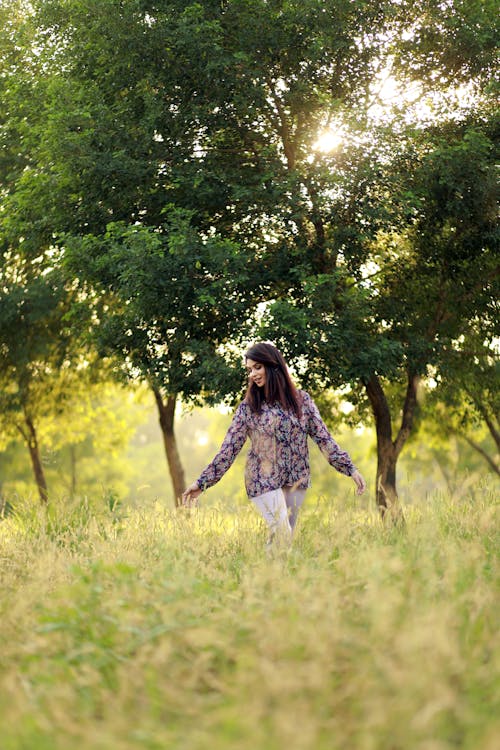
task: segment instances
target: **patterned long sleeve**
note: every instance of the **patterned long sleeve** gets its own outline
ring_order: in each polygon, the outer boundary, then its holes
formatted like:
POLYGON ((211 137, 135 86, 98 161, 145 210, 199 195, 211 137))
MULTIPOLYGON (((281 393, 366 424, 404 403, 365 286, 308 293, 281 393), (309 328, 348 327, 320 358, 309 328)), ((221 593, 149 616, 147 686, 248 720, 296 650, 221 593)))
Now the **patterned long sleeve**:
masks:
POLYGON ((331 435, 321 417, 318 408, 308 393, 307 398, 304 405, 307 411, 307 430, 309 435, 318 446, 332 467, 341 473, 348 476, 352 476, 356 469, 348 453, 342 450, 331 435))
POLYGON ((203 490, 207 489, 217 483, 227 471, 233 463, 244 444, 247 437, 247 408, 245 403, 241 403, 237 408, 230 426, 219 451, 211 462, 202 472, 197 481, 198 487, 203 490))

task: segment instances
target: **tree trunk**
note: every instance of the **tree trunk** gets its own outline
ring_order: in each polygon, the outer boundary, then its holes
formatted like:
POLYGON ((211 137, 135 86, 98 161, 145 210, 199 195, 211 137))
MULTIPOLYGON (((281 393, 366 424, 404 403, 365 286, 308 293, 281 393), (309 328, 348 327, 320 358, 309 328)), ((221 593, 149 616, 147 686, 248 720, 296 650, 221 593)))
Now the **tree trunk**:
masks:
POLYGON ((365 385, 375 419, 377 443, 376 503, 383 520, 393 517, 399 518, 402 514, 398 498, 396 486, 396 467, 397 459, 392 438, 392 421, 388 404, 379 379, 373 374, 370 379, 365 385))
POLYGON ((391 520, 398 525, 404 524, 404 517, 397 493, 396 478, 396 472, 397 460, 406 441, 410 434, 417 401, 418 376, 409 373, 407 389, 402 415, 401 424, 395 441, 392 437, 392 421, 389 406, 379 379, 376 375, 372 375, 369 380, 364 383, 371 404, 376 426, 377 447, 376 501, 382 518, 391 520))
POLYGON ((403 521, 403 515, 397 492, 396 481, 396 474, 397 458, 392 442, 388 443, 385 441, 381 442, 377 441, 377 464, 376 487, 376 500, 381 516, 384 520, 388 517, 395 522, 399 523, 403 521))
POLYGON ((46 480, 40 454, 35 426, 31 418, 25 413, 25 424, 27 428, 27 434, 22 430, 20 430, 27 443, 30 455, 34 475, 38 490, 41 503, 44 505, 48 505, 48 493, 46 480))
POLYGON ((164 446, 174 494, 175 506, 178 507, 181 502, 181 495, 185 488, 185 477, 177 446, 174 430, 174 422, 176 399, 176 395, 168 396, 165 404, 160 390, 154 386, 152 388, 155 398, 159 415, 159 421, 163 437, 164 446))

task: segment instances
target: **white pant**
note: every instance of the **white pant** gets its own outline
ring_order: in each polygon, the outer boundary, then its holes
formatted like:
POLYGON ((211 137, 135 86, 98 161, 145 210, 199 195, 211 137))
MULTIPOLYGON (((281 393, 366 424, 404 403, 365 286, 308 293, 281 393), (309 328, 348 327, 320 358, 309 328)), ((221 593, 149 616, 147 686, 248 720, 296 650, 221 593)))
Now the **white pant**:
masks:
POLYGON ((283 488, 267 492, 251 499, 267 523, 272 534, 279 532, 291 536, 296 523, 299 510, 305 498, 306 490, 302 489, 295 489, 292 487, 283 487, 283 488))

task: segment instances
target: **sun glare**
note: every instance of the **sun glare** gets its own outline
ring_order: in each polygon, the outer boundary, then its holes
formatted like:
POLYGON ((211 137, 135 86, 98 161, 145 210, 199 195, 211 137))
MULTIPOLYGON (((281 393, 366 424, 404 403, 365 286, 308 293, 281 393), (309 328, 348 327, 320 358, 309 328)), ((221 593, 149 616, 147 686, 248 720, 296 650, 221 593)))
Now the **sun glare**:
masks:
POLYGON ((317 140, 313 145, 314 150, 324 153, 328 153, 338 148, 343 143, 343 137, 341 132, 337 129, 330 128, 323 131, 319 136, 317 140))

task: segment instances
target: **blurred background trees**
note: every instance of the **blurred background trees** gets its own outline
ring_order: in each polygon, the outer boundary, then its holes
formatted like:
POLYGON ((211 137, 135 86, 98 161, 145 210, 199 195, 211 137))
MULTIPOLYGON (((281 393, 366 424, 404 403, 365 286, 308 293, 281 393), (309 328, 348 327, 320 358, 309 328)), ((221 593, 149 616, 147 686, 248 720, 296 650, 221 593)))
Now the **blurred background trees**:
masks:
MULTIPOLYGON (((10 0, 1 9, 5 23, 0 49, 2 151, 0 157, 2 272, 1 350, 5 375, 4 444, 24 413, 18 376, 21 358, 36 384, 37 419, 52 419, 44 396, 59 393, 48 377, 71 372, 73 396, 88 388, 89 371, 96 382, 146 385, 156 406, 175 499, 185 483, 183 460, 174 431, 175 404, 234 403, 242 391, 241 349, 255 336, 265 336, 283 349, 301 384, 321 400, 332 423, 348 416, 326 405, 342 400, 352 425, 374 426, 376 438, 376 500, 382 512, 400 517, 396 472, 399 457, 418 429, 439 419, 445 441, 452 430, 483 458, 485 469, 498 472, 498 434, 495 363, 498 351, 498 269, 495 166, 498 130, 493 82, 496 17, 494 3, 372 2, 343 0, 180 2, 57 0, 30 3, 10 0), (488 431, 487 447, 470 432, 482 421, 488 431)), ((78 400, 57 395, 53 403, 72 422, 78 400)), ((42 500, 48 494, 41 457, 35 472, 42 500)), ((24 429, 33 462, 35 440, 24 416, 24 429)))

